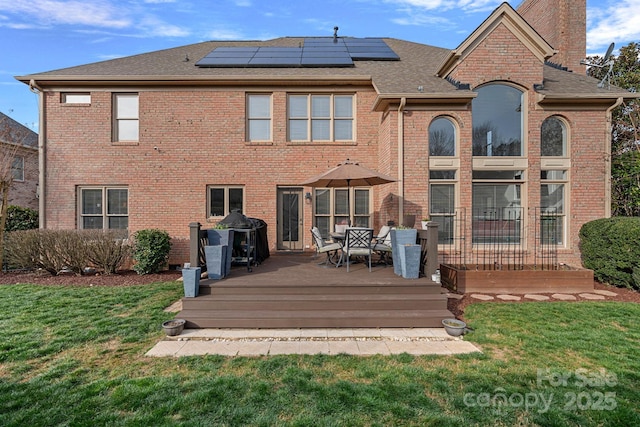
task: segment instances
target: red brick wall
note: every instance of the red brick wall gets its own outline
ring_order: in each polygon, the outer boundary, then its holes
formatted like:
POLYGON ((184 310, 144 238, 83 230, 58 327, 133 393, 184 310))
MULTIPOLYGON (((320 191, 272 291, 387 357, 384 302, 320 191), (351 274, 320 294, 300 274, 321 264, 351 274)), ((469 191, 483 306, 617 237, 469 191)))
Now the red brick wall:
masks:
MULTIPOLYGON (((127 185, 129 190, 129 224, 131 232, 146 228, 166 229, 173 237, 172 263, 188 261, 189 222, 198 221, 206 228, 213 225, 206 216, 206 185, 245 185, 246 215, 267 221, 271 248, 276 244, 276 190, 278 186, 298 186, 303 180, 320 173, 349 158, 374 169, 379 167, 378 134, 381 114, 370 111, 375 95, 372 89, 367 88, 357 93, 356 129, 357 143, 313 144, 294 144, 286 142, 286 89, 273 91, 273 144, 253 144, 245 142, 245 90, 161 90, 140 92, 140 142, 136 145, 119 145, 111 143, 111 92, 91 92, 91 105, 81 106, 60 104, 60 93, 46 93, 48 163, 46 197, 47 228, 77 228, 77 185, 127 185)), ((306 245, 311 243, 306 231, 312 226, 311 204, 305 203, 303 232, 306 245)), ((381 200, 374 195, 374 211, 379 213, 381 200)))
MULTIPOLYGON (((37 186, 38 184, 38 155, 37 150, 29 149, 24 149, 18 148, 14 155, 23 157, 24 161, 24 180, 20 181, 13 181, 8 196, 8 204, 38 210, 37 186)), ((16 149, 13 147, 9 147, 11 154, 16 149)), ((5 146, 0 144, 0 150, 4 150, 5 146)))
POLYGON ((585 66, 580 64, 580 60, 584 59, 586 55, 586 0, 525 0, 516 11, 555 49, 560 51, 549 60, 560 64, 576 72, 584 74, 586 70, 585 66))

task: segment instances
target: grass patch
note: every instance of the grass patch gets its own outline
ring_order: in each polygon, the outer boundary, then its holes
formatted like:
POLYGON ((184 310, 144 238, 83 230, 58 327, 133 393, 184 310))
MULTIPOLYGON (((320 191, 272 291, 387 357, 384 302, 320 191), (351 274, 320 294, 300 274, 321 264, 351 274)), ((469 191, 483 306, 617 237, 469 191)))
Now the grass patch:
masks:
POLYGON ((465 317, 476 331, 465 338, 478 344, 485 353, 452 357, 399 355, 362 357, 344 355, 282 356, 247 358, 229 358, 218 356, 175 358, 147 358, 143 354, 163 336, 159 325, 174 316, 162 309, 181 297, 182 289, 178 282, 129 287, 64 287, 25 285, 0 286, 0 304, 3 338, 0 342, 0 410, 3 426, 46 425, 171 425, 336 426, 413 425, 417 426, 518 425, 562 426, 640 425, 637 403, 640 399, 640 305, 624 303, 560 303, 476 304, 468 307, 465 317))

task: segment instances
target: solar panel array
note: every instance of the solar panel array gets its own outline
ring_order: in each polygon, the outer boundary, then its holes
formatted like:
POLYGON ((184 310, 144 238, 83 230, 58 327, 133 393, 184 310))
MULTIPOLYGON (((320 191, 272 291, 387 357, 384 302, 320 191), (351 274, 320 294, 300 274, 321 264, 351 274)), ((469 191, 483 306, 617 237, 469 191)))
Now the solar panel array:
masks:
POLYGON ((400 60, 398 56, 381 38, 338 38, 328 37, 324 38, 306 38, 300 47, 217 47, 194 65, 205 68, 236 67, 350 67, 354 66, 353 60, 400 60))

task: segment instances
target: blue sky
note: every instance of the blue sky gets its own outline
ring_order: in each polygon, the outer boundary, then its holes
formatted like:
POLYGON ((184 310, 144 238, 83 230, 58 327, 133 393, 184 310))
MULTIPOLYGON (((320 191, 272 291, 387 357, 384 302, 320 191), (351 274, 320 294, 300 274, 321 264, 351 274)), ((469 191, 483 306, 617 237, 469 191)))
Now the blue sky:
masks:
MULTIPOLYGON (((497 0, 324 0, 320 1, 286 0, 0 0, 0 111, 37 131, 38 117, 38 96, 31 93, 27 86, 14 79, 15 75, 24 75, 210 40, 263 40, 283 36, 332 36, 334 25, 339 27, 339 35, 361 37, 393 37, 446 48, 455 48, 503 1, 497 0)), ((587 54, 603 54, 612 41, 620 48, 632 41, 640 41, 640 0, 587 0, 587 54)), ((515 9, 522 0, 508 1, 515 9)))

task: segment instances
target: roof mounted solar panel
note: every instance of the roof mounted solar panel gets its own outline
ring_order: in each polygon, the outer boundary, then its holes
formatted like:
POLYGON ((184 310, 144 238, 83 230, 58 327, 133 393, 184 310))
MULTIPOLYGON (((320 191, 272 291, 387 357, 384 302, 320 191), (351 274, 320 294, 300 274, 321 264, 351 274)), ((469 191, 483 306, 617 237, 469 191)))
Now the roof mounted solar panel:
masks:
POLYGON ((400 60, 399 56, 387 45, 385 41, 379 38, 369 38, 359 39, 349 38, 345 40, 345 44, 353 60, 400 60))
POLYGON ((354 66, 353 60, 400 60, 393 50, 381 39, 369 39, 326 37, 318 37, 316 38, 305 38, 301 47, 279 47, 275 46, 255 47, 217 47, 194 65, 200 67, 347 67, 354 66))

